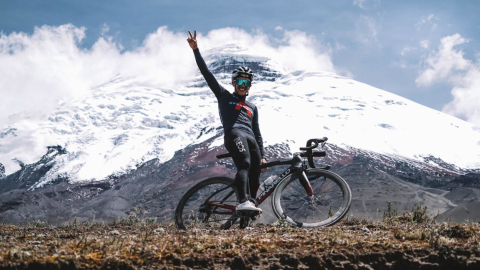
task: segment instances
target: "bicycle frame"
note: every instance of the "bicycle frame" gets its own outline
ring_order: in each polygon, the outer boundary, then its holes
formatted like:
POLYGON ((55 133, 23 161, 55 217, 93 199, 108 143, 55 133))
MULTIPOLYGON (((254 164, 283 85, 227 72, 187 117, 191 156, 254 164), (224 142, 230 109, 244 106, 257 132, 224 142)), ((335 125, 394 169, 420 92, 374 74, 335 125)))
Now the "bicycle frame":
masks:
MULTIPOLYGON (((302 159, 298 156, 296 156, 290 160, 276 161, 260 165, 258 168, 259 170, 265 168, 282 165, 292 165, 284 171, 271 185, 258 196, 255 198, 256 202, 260 205, 264 201, 271 195, 277 186, 281 181, 287 177, 292 175, 293 173, 297 173, 300 182, 305 189, 308 196, 313 196, 313 190, 306 176, 304 171, 307 167, 303 163, 302 159)), ((220 203, 210 202, 210 199, 218 193, 226 189, 230 188, 230 185, 213 193, 210 197, 206 199, 205 203, 211 206, 231 210, 232 214, 235 210, 236 205, 227 204, 222 203, 229 198, 234 192, 233 190, 228 194, 224 197, 220 203)), ((211 214, 228 214, 231 212, 216 212, 214 208, 211 214)))

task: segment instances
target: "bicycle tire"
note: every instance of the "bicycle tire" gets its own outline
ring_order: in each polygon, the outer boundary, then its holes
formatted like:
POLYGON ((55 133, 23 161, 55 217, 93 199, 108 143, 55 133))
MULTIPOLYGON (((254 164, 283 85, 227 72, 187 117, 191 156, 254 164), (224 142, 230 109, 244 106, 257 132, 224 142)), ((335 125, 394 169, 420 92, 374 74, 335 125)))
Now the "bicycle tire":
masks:
POLYGON ((336 174, 326 170, 316 168, 304 170, 314 191, 314 201, 310 201, 296 174, 292 174, 281 181, 273 192, 272 205, 275 213, 278 218, 283 218, 289 223, 298 227, 313 227, 330 226, 341 220, 347 213, 351 204, 351 190, 347 183, 343 178, 336 174), (308 217, 310 210, 313 215, 308 217))
POLYGON ((204 201, 217 191, 224 188, 227 188, 211 198, 211 202, 230 204, 235 206, 237 201, 238 195, 236 188, 233 184, 234 180, 226 177, 214 177, 202 181, 194 186, 185 193, 177 205, 174 218, 177 228, 185 230, 194 228, 195 227, 206 227, 213 228, 217 227, 221 228, 223 224, 226 230, 236 221, 236 217, 234 214, 234 210, 230 211, 227 209, 216 207, 208 206, 201 209, 202 206, 205 206, 204 201), (225 213, 220 215, 218 212, 225 213), (228 199, 224 197, 229 196, 228 199), (216 211, 218 213, 212 213, 216 211))

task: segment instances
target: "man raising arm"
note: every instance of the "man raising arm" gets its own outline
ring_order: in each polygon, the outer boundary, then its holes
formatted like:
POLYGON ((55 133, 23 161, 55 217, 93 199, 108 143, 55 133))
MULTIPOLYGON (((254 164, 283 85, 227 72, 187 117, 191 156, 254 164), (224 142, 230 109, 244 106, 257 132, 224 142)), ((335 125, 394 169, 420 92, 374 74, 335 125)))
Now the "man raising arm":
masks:
MULTIPOLYGON (((264 156, 263 140, 259 128, 257 107, 252 103, 246 100, 254 75, 250 68, 246 67, 238 67, 232 73, 232 85, 235 91, 231 93, 221 86, 209 70, 200 53, 198 48, 195 29, 193 36, 189 31, 189 37, 187 40, 194 53, 197 65, 211 90, 215 95, 218 101, 220 116, 224 130, 224 143, 226 148, 232 156, 234 162, 237 168, 237 172, 235 178, 235 182, 239 195, 239 203, 236 208, 236 211, 255 211, 261 213, 261 209, 257 207, 252 201, 248 200, 247 193, 247 186, 250 186, 249 191, 251 199, 255 199, 259 184, 260 171, 257 167, 261 164, 266 163, 264 156)), ((266 168, 261 171, 266 171, 266 168)))

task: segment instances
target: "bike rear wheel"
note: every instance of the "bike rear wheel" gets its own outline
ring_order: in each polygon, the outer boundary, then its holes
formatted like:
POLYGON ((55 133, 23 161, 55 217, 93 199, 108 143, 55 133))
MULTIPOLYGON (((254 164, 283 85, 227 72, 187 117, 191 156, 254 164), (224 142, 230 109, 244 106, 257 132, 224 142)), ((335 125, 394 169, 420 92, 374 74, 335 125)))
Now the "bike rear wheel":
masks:
POLYGON ((234 210, 237 202, 237 192, 232 179, 224 177, 215 177, 203 181, 197 184, 187 191, 178 204, 175 213, 175 221, 177 228, 187 230, 195 228, 210 228, 227 229, 235 222, 237 218, 234 214, 234 210))
POLYGON ((293 225, 300 227, 311 227, 330 226, 338 222, 345 216, 349 209, 351 204, 351 191, 346 181, 335 173, 321 169, 306 169, 305 173, 311 184, 314 194, 313 198, 310 198, 295 174, 289 176, 282 180, 274 191, 272 200, 272 204, 274 211, 278 218, 285 218, 285 220, 293 225))

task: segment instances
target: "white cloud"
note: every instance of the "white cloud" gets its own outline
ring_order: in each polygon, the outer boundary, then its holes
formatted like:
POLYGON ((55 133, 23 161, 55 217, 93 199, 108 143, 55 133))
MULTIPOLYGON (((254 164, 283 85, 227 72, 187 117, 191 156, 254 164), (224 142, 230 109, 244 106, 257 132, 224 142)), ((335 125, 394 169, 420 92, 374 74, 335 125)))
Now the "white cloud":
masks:
POLYGON ((381 0, 354 0, 353 3, 354 6, 357 6, 362 9, 366 10, 370 8, 375 8, 381 4, 381 0))
POLYGON ((37 111, 34 115, 41 117, 43 113, 47 113, 54 109, 60 100, 79 98, 89 93, 92 88, 105 82, 117 74, 140 74, 140 79, 154 83, 161 83, 168 87, 173 85, 189 74, 193 74, 194 70, 192 66, 180 64, 191 60, 191 52, 178 46, 180 41, 184 40, 184 35, 173 33, 162 27, 145 39, 143 46, 133 51, 122 52, 122 47, 103 37, 99 38, 91 49, 80 49, 80 42, 85 38, 85 28, 78 28, 71 25, 63 25, 58 27, 43 26, 35 29, 33 34, 15 33, 0 36, 0 86, 0 95, 3 101, 0 110, 0 129, 8 123, 8 116, 16 113, 37 111))
POLYGON ((373 17, 362 16, 357 20, 356 25, 356 29, 357 39, 361 42, 367 45, 371 44, 375 44, 379 46, 380 46, 377 36, 380 28, 380 26, 373 17))
POLYGON ((291 69, 301 70, 304 69, 314 69, 335 72, 335 69, 331 60, 331 50, 326 48, 320 48, 314 37, 300 31, 284 31, 284 44, 279 46, 275 50, 271 50, 271 54, 265 53, 291 69))
MULTIPOLYGON (((197 70, 193 55, 186 41, 187 33, 179 33, 168 30, 167 27, 160 27, 153 33, 149 34, 135 50, 125 51, 122 45, 115 42, 108 35, 108 26, 104 25, 101 36, 90 49, 83 49, 80 45, 85 36, 85 28, 69 24, 56 27, 47 26, 37 27, 31 35, 23 33, 0 34, 0 127, 0 131, 14 120, 14 115, 27 114, 33 117, 43 117, 55 109, 62 100, 80 98, 88 94, 92 89, 119 74, 137 76, 139 80, 152 86, 175 87, 192 78, 197 70)), ((198 34, 199 47, 204 50, 232 43, 248 47, 262 55, 270 57, 292 69, 316 69, 335 72, 331 59, 331 50, 323 48, 315 38, 300 31, 284 31, 282 40, 278 44, 274 39, 260 31, 251 33, 235 28, 224 28, 211 31, 206 35, 198 34)))
POLYGON ((275 30, 280 31, 284 29, 280 26, 276 26, 278 27, 275 27, 275 30))
POLYGON ((438 25, 434 22, 439 20, 439 19, 436 15, 432 14, 430 14, 426 16, 422 16, 419 22, 415 25, 417 30, 420 30, 424 25, 429 26, 431 31, 434 31, 438 25))
POLYGON ((420 46, 423 48, 428 49, 430 45, 430 41, 428 40, 424 40, 420 41, 420 46))
POLYGON ((354 0, 353 5, 355 5, 361 8, 361 9, 365 9, 365 4, 366 0, 354 0))
POLYGON ((109 32, 110 28, 105 22, 102 27, 101 34, 103 36, 104 36, 109 32))
POLYGON ((260 55, 271 58, 293 70, 301 70, 310 69, 336 72, 331 59, 331 50, 317 42, 314 36, 308 35, 304 32, 295 30, 292 31, 284 30, 282 39, 274 42, 272 38, 263 32, 258 30, 253 33, 249 33, 244 30, 236 28, 223 28, 210 31, 205 35, 197 33, 199 48, 203 51, 216 47, 218 47, 233 43, 241 46, 250 48, 254 52, 260 55))
POLYGON ((338 42, 337 40, 335 43, 335 50, 338 51, 344 50, 346 49, 345 45, 342 45, 344 44, 338 42))
POLYGON ((480 62, 478 59, 475 63, 468 59, 464 59, 464 54, 462 50, 457 50, 453 47, 469 42, 458 33, 453 35, 442 38, 441 43, 437 52, 429 56, 425 61, 426 68, 420 72, 416 80, 418 86, 429 86, 435 82, 446 81, 452 84, 453 88, 451 92, 453 100, 443 107, 443 111, 450 114, 464 119, 480 127, 480 62))
POLYGON ((404 47, 400 53, 402 56, 406 56, 409 52, 417 50, 416 49, 416 48, 408 46, 404 47))
POLYGON ((471 67, 466 74, 462 77, 462 81, 456 86, 452 89, 451 93, 453 96, 453 100, 443 107, 443 111, 452 115, 465 119, 471 123, 475 124, 478 128, 480 126, 480 65, 477 61, 477 64, 471 67))
POLYGON ((440 79, 447 79, 451 80, 456 77, 456 71, 469 69, 471 65, 471 62, 463 57, 463 52, 461 51, 454 50, 454 46, 469 42, 458 33, 451 36, 448 36, 441 39, 441 44, 438 51, 434 54, 429 56, 425 61, 426 67, 419 75, 416 79, 417 86, 430 86, 434 81, 438 81, 440 79))

